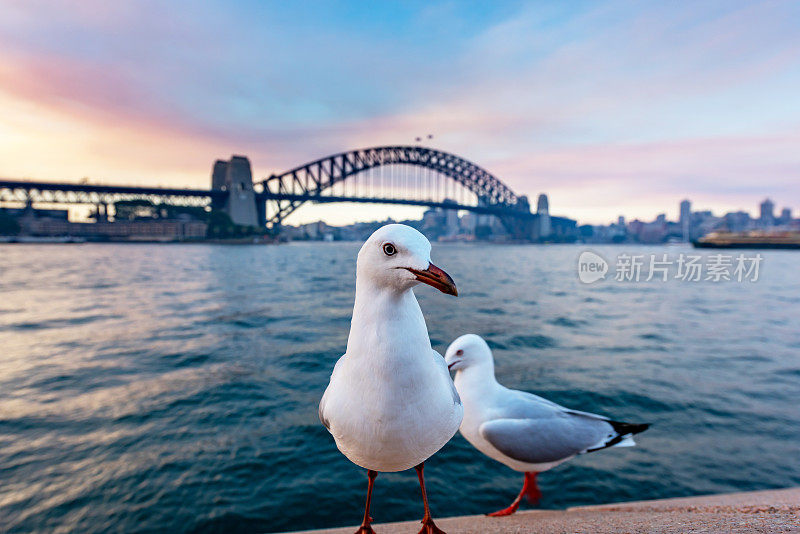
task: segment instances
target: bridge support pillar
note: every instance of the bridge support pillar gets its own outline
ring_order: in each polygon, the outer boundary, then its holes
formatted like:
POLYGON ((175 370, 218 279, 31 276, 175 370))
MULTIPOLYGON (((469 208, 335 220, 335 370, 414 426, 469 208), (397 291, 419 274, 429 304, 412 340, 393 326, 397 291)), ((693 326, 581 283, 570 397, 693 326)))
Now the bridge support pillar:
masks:
POLYGON ((230 217, 233 223, 244 226, 259 226, 261 218, 259 208, 256 201, 256 196, 253 186, 251 165, 248 157, 235 155, 227 162, 219 160, 215 162, 212 173, 212 188, 227 190, 228 195, 222 208, 230 217))
POLYGON ((264 199, 256 197, 256 201, 257 217, 258 226, 262 228, 266 226, 266 202, 264 199))

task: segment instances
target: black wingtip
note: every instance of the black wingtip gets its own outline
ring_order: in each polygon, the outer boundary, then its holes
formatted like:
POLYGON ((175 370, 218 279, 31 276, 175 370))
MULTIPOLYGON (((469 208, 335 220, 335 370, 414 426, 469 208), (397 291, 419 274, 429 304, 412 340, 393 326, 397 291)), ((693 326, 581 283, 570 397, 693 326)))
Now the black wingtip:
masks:
POLYGON ((621 435, 629 435, 637 434, 643 432, 648 429, 652 425, 649 423, 637 423, 639 424, 621 422, 613 421, 608 421, 612 426, 617 433, 621 435))

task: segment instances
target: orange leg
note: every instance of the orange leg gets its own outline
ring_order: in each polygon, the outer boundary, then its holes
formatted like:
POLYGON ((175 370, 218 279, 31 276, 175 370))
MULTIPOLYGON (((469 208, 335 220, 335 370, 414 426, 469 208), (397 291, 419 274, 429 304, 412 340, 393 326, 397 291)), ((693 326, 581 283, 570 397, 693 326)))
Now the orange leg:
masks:
POLYGON ((426 493, 424 479, 424 462, 415 467, 419 480, 425 509, 424 516, 422 520, 423 527, 421 529, 418 534, 447 534, 437 527, 434 522, 431 515, 426 493))
POLYGON ((523 486, 521 491, 515 500, 506 508, 486 515, 493 517, 507 516, 515 513, 518 509, 522 500, 523 496, 526 496, 531 503, 537 503, 541 497, 541 492, 538 487, 536 477, 538 473, 534 472, 526 472, 523 486))
POLYGON ((371 499, 374 481, 377 476, 377 471, 368 470, 368 487, 367 498, 365 508, 364 517, 361 525, 355 534, 375 534, 375 532, 370 525, 372 519, 369 514, 370 512, 371 499))

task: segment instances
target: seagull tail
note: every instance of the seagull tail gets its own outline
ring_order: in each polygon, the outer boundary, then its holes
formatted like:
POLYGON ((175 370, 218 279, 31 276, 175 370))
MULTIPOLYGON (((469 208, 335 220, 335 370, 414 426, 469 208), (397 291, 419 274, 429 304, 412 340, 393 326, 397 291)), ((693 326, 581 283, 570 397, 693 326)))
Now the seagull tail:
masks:
POLYGON ((618 434, 623 435, 632 435, 637 434, 643 432, 648 429, 651 425, 648 423, 629 423, 613 421, 609 420, 608 423, 611 424, 614 429, 618 434))
POLYGON ((643 432, 650 427, 650 423, 629 423, 607 420, 606 422, 610 424, 616 434, 611 439, 586 450, 586 453, 613 447, 628 447, 636 445, 632 435, 643 432))

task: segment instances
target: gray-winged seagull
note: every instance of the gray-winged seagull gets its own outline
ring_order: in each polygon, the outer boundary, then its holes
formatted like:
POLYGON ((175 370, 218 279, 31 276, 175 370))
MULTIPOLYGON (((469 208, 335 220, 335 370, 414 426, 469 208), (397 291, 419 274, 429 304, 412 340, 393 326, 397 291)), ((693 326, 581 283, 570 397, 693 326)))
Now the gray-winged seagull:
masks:
POLYGON ((487 515, 502 516, 513 514, 518 508, 524 495, 534 503, 542 496, 536 484, 536 475, 580 454, 617 446, 635 446, 632 436, 647 429, 649 425, 617 422, 600 415, 569 409, 530 393, 507 388, 498 383, 495 377, 493 356, 489 347, 479 335, 467 334, 456 339, 447 349, 445 358, 449 369, 456 371, 455 385, 464 405, 464 415, 460 430, 463 436, 479 451, 517 471, 526 473, 522 490, 509 507, 487 515))
POLYGON ((421 281, 449 295, 457 295, 456 287, 449 275, 430 262, 430 242, 418 231, 405 225, 391 224, 378 229, 361 247, 357 260, 355 302, 346 352, 337 362, 319 406, 319 417, 334 438, 338 448, 350 461, 368 470, 368 487, 364 518, 357 533, 373 533, 369 512, 373 483, 378 472, 394 472, 416 467, 425 510, 420 533, 441 533, 432 520, 425 490, 423 472, 424 462, 446 444, 458 430, 463 414, 463 408, 442 356, 432 349, 425 321, 412 289, 421 281))

